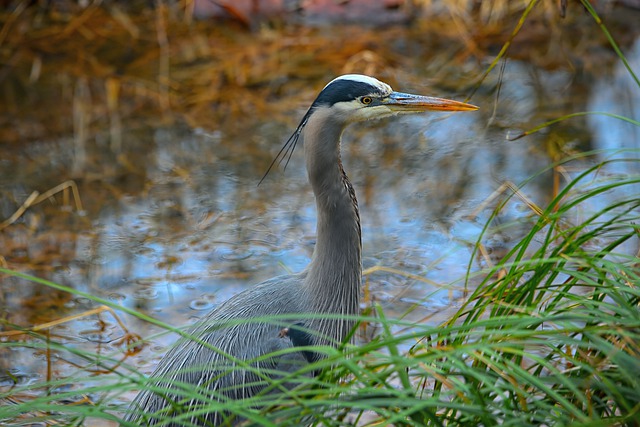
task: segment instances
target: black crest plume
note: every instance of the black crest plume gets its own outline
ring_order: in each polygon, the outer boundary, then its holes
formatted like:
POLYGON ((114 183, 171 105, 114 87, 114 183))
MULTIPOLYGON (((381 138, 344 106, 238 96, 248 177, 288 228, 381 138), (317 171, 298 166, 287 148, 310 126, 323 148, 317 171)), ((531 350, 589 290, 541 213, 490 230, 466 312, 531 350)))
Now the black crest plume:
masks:
POLYGON ((283 146, 276 155, 263 176, 259 181, 258 186, 262 183, 275 165, 277 163, 279 166, 285 160, 284 170, 288 164, 294 151, 303 129, 312 113, 314 107, 313 105, 306 113, 292 135, 287 140, 283 146))

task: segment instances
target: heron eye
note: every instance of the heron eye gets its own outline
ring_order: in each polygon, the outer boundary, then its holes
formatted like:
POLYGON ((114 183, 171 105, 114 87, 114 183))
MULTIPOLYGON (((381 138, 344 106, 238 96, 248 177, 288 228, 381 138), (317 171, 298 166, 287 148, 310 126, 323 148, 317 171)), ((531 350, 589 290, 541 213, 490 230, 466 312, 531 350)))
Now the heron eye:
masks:
POLYGON ((368 105, 372 103, 373 99, 371 97, 367 96, 361 98, 361 102, 365 105, 368 105))

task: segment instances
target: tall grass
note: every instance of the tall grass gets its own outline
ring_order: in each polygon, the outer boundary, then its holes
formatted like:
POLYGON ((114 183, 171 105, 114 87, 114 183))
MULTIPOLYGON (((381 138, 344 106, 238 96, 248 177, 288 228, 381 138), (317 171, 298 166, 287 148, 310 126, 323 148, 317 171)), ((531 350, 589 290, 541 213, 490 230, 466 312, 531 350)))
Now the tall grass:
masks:
MULTIPOLYGON (((601 161, 577 176, 548 204, 529 231, 499 263, 482 272, 480 284, 449 321, 435 327, 388 319, 378 306, 374 316, 362 316, 358 320, 380 324, 380 334, 370 342, 345 346, 341 349, 313 348, 328 357, 296 373, 273 382, 268 389, 285 390, 280 393, 264 393, 246 401, 219 401, 206 390, 173 384, 185 401, 196 397, 204 403, 199 407, 183 408, 179 399, 165 419, 187 419, 191 414, 223 409, 245 419, 246 425, 394 425, 398 426, 449 425, 637 425, 640 421, 640 261, 638 257, 640 217, 640 176, 609 173, 624 162, 638 166, 637 153, 629 153, 629 158, 601 161), (297 381, 299 386, 286 391, 281 385, 297 381), (304 374, 318 370, 322 373, 315 378, 304 374)), ((0 421, 19 424, 21 415, 28 413, 30 424, 38 419, 70 425, 92 425, 94 419, 117 420, 122 411, 123 393, 149 386, 161 394, 169 390, 151 382, 120 360, 119 354, 104 355, 78 350, 34 333, 27 341, 1 341, 0 348, 27 346, 65 354, 64 358, 76 360, 79 370, 70 377, 14 387, 0 395, 1 401, 11 403, 0 406, 0 421)), ((3 269, 3 274, 26 276, 3 269)), ((34 277, 39 283, 60 287, 34 277)))

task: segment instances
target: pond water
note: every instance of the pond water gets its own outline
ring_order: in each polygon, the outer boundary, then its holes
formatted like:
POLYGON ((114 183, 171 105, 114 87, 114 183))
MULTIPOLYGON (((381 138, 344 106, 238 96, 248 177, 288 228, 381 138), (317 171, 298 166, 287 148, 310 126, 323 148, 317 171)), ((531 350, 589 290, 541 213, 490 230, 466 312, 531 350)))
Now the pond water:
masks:
MULTIPOLYGON (((306 267, 313 250, 315 237, 315 206, 304 168, 301 146, 297 149, 287 167, 273 169, 261 185, 257 185, 271 161, 321 87, 336 74, 328 68, 309 79, 280 78, 281 96, 274 96, 254 111, 222 115, 212 111, 209 121, 171 120, 168 126, 161 118, 115 117, 107 107, 85 118, 80 104, 84 98, 91 104, 95 83, 83 77, 67 76, 72 93, 61 100, 77 107, 60 110, 72 113, 75 127, 52 138, 0 143, 0 221, 10 217, 33 191, 43 192, 70 179, 78 185, 82 211, 58 193, 34 206, 0 232, 1 257, 9 268, 35 275, 139 311, 175 326, 188 325, 234 294, 262 280, 306 267)), ((614 118, 600 115, 573 118, 515 142, 507 139, 555 117, 579 111, 604 111, 640 120, 640 91, 621 62, 613 54, 600 52, 601 65, 589 69, 592 59, 562 67, 545 66, 531 58, 511 59, 493 72, 469 101, 481 107, 478 112, 410 116, 351 126, 343 137, 343 162, 359 197, 363 235, 364 267, 384 266, 422 277, 424 281, 391 272, 373 272, 363 279, 373 299, 383 305, 389 316, 437 324, 447 319, 464 298, 464 278, 468 269, 475 273, 502 256, 536 218, 523 200, 514 197, 496 217, 493 229, 482 239, 490 260, 473 253, 476 242, 497 201, 477 210, 504 182, 520 183, 569 153, 599 149, 640 148, 639 128, 614 118)), ((460 59, 459 50, 431 52, 423 34, 395 29, 390 44, 397 54, 413 58, 402 72, 380 71, 397 90, 463 100, 493 57, 460 59)), ((96 307, 90 300, 17 278, 2 277, 3 316, 10 324, 30 327, 96 307)), ((116 342, 124 331, 106 314, 71 321, 49 330, 58 342, 94 351, 119 352, 116 342)), ((42 351, 17 346, 0 355, 1 384, 41 381, 46 375, 46 358, 42 351)), ((165 335, 153 337, 150 345, 126 361, 149 373, 175 336, 165 335)), ((547 171, 527 185, 521 192, 541 207, 553 198, 554 175, 547 171)), ((15 109, 15 132, 25 136, 41 116, 50 115, 56 102, 42 100, 42 111, 15 109)), ((132 316, 121 315, 128 328, 145 338, 161 330, 132 316)), ((43 78, 24 89, 33 100, 52 92, 52 79, 43 78)), ((59 350, 53 360, 54 375, 64 376, 73 367, 70 356, 59 350)), ((623 47, 633 69, 640 70, 640 38, 623 47)), ((597 157, 572 164, 566 173, 572 176, 587 164, 601 159, 597 157)), ((340 72, 364 72, 357 65, 340 72)), ((638 174, 633 168, 610 172, 638 174)))

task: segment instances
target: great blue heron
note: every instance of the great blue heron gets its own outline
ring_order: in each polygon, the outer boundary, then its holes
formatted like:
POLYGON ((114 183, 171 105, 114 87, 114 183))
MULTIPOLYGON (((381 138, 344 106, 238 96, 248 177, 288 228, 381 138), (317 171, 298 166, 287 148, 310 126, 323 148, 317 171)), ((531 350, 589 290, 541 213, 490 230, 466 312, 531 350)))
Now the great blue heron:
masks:
POLYGON ((287 372, 322 356, 317 352, 303 350, 274 357, 260 358, 266 354, 287 348, 314 345, 337 346, 344 341, 354 326, 353 316, 358 313, 361 282, 361 231, 358 205, 355 192, 343 169, 340 156, 341 136, 346 126, 351 123, 400 114, 432 110, 449 111, 469 111, 478 109, 473 105, 450 100, 395 92, 389 85, 369 76, 350 74, 336 78, 324 87, 276 158, 289 157, 300 136, 304 137, 304 150, 308 177, 316 199, 317 215, 317 239, 311 262, 301 273, 273 278, 239 293, 206 315, 189 333, 220 351, 213 351, 195 340, 183 339, 164 356, 150 379, 156 390, 145 389, 137 395, 128 412, 127 420, 137 425, 156 425, 161 419, 168 423, 164 426, 205 425, 219 425, 228 414, 223 410, 207 409, 207 404, 233 399, 249 398, 264 390, 270 377, 276 377, 278 372, 287 372), (200 388, 202 398, 185 397, 184 385, 200 388), (267 322, 263 317, 272 315, 290 315, 290 319, 279 322, 267 322), (238 319, 262 318, 261 320, 238 323, 238 319), (250 362, 251 370, 237 360, 250 362))

